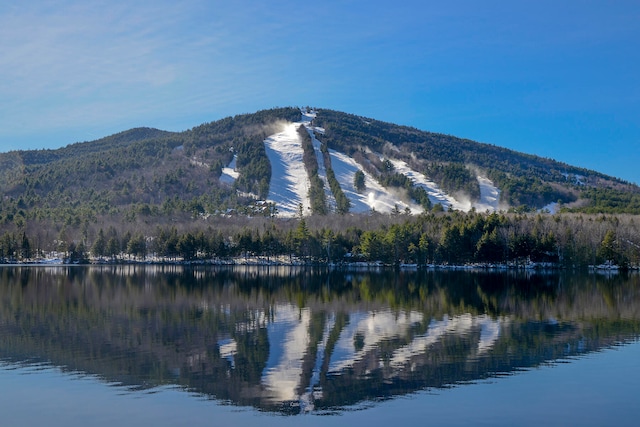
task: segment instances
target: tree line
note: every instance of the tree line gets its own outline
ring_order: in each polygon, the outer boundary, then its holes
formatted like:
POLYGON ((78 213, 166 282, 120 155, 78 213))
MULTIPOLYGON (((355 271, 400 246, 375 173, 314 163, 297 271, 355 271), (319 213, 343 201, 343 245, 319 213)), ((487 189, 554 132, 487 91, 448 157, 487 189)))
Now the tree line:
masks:
POLYGON ((303 161, 310 183, 309 193, 308 194, 310 201, 312 213, 318 215, 323 215, 328 213, 327 203, 324 188, 324 183, 318 174, 319 168, 317 158, 311 137, 305 126, 301 124, 298 128, 297 132, 300 138, 303 152, 303 161))
POLYGON ((307 262, 334 263, 364 261, 393 265, 401 263, 458 265, 471 263, 502 264, 549 263, 558 267, 579 268, 607 262, 624 267, 640 265, 640 233, 635 216, 586 215, 578 214, 522 214, 463 212, 430 212, 415 216, 402 213, 299 217, 295 219, 263 218, 244 219, 236 218, 217 227, 207 226, 177 227, 173 225, 132 227, 124 231, 113 226, 76 232, 64 229, 55 238, 21 232, 6 232, 0 236, 0 261, 7 262, 34 259, 45 256, 47 252, 58 251, 67 261, 78 262, 92 258, 117 261, 136 259, 185 260, 189 261, 246 257, 282 258, 307 262))

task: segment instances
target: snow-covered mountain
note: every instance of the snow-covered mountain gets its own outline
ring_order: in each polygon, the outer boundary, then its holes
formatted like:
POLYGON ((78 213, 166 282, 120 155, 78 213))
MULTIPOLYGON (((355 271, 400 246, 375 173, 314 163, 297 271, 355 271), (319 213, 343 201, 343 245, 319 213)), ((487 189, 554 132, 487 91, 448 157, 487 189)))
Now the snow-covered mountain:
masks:
POLYGON ((299 214, 326 213, 410 212, 414 214, 436 207, 461 211, 475 210, 479 212, 514 209, 524 212, 549 211, 640 213, 640 186, 597 172, 496 146, 332 110, 290 107, 282 107, 224 118, 180 132, 169 132, 145 128, 133 129, 94 141, 76 143, 56 150, 35 150, 0 153, 0 225, 22 227, 24 219, 39 218, 59 224, 105 221, 131 221, 145 217, 152 223, 225 215, 292 217, 299 214), (358 176, 358 190, 353 179, 358 176))
MULTIPOLYGON (((335 208, 335 201, 327 180, 326 166, 320 148, 321 144, 315 134, 324 134, 324 129, 313 125, 316 114, 313 110, 302 110, 300 121, 286 124, 283 130, 270 136, 263 141, 272 169, 271 179, 267 201, 275 204, 279 217, 289 217, 299 215, 300 205, 304 214, 311 214, 309 195, 310 182, 303 161, 303 151, 301 138, 296 130, 303 124, 311 136, 319 168, 318 175, 322 179, 329 206, 335 208)), ((383 186, 354 159, 346 154, 329 149, 331 165, 342 190, 351 204, 350 212, 363 213, 374 211, 382 213, 389 213, 395 210, 404 211, 408 208, 414 214, 420 213, 425 209, 400 190, 383 186), (355 188, 354 177, 359 170, 364 173, 366 191, 359 191, 355 188)), ((480 201, 472 202, 448 194, 425 175, 413 169, 404 161, 388 157, 396 172, 404 175, 411 180, 414 186, 421 187, 427 192, 432 205, 440 204, 445 209, 468 211, 473 208, 479 211, 498 211, 499 191, 487 177, 478 175, 477 178, 481 191, 480 201)), ((235 156, 231 163, 224 169, 220 179, 226 182, 231 182, 239 176, 235 168, 235 156)))

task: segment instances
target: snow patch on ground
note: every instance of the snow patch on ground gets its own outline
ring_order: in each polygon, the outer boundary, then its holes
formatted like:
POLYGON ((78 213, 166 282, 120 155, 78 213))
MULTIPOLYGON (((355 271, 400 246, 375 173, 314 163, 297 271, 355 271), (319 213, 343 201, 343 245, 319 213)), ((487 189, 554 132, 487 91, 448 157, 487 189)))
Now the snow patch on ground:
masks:
POLYGON ((582 175, 574 174, 562 173, 565 179, 566 179, 577 185, 585 185, 584 181, 586 177, 582 175))
POLYGON ((220 177, 220 181, 225 183, 232 184, 239 177, 239 173, 236 170, 236 160, 238 156, 234 155, 232 160, 227 167, 222 169, 222 173, 220 177))
POLYGON ((477 211, 482 212, 487 210, 492 211, 499 211, 499 205, 500 193, 498 188, 494 185, 492 181, 485 177, 479 176, 477 177, 480 187, 480 193, 481 197, 479 202, 474 204, 477 211))
POLYGON ((301 113, 302 113, 302 117, 301 121, 306 125, 309 125, 312 120, 316 118, 316 112, 313 110, 302 110, 301 113))

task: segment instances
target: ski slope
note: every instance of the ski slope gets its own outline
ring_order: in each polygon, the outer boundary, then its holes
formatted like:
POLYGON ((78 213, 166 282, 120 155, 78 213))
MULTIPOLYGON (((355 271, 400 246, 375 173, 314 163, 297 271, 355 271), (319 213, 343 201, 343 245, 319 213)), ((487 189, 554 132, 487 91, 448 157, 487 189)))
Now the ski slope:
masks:
POLYGON ((357 171, 362 169, 354 159, 342 153, 329 149, 333 171, 343 191, 351 203, 351 207, 350 211, 356 213, 366 212, 374 210, 378 212, 389 213, 397 206, 398 209, 403 210, 407 207, 411 209, 412 213, 419 213, 423 211, 422 207, 414 202, 403 200, 402 195, 382 186, 368 173, 364 170, 366 190, 361 193, 356 190, 354 184, 354 176, 357 171))
POLYGON ((229 184, 233 184, 240 174, 236 170, 236 160, 238 156, 234 155, 232 160, 228 166, 223 168, 220 178, 220 181, 229 184))
POLYGON ((297 130, 302 122, 287 124, 282 132, 272 135, 264 141, 266 152, 272 168, 272 176, 267 201, 275 203, 278 216, 296 216, 299 212, 299 206, 302 205, 304 215, 310 214, 310 203, 308 195, 310 184, 303 162, 303 149, 297 130))
MULTIPOLYGON (((291 217, 299 214, 299 206, 302 205, 304 215, 311 215, 310 202, 308 195, 310 184, 303 162, 303 152, 301 139, 296 130, 303 124, 311 137, 318 164, 318 174, 323 182, 328 204, 331 210, 335 209, 335 199, 329 187, 327 179, 327 167, 320 149, 321 144, 315 135, 324 133, 324 129, 312 126, 315 112, 302 110, 300 121, 286 125, 282 131, 266 138, 264 142, 267 155, 272 167, 272 176, 267 201, 276 204, 278 216, 291 217)), ((421 213, 424 209, 414 201, 408 199, 402 191, 386 188, 381 185, 352 158, 335 150, 329 150, 332 169, 343 191, 351 203, 350 212, 357 213, 375 212, 389 213, 396 209, 403 211, 408 207, 413 214, 421 213), (365 191, 359 192, 354 187, 354 174, 361 169, 365 175, 365 191)), ((447 194, 423 174, 414 170, 405 161, 389 159, 393 164, 397 172, 405 175, 416 185, 426 190, 433 205, 440 204, 446 209, 469 211, 472 207, 480 211, 498 211, 499 191, 488 178, 478 176, 481 200, 476 203, 457 199, 447 194)), ((237 177, 234 161, 224 170, 221 179, 232 183, 237 177)))

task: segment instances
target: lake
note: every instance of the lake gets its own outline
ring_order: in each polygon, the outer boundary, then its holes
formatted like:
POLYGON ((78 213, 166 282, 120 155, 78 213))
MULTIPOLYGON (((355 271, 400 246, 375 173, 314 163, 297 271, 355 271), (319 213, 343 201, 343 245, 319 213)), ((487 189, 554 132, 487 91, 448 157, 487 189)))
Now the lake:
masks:
POLYGON ((123 266, 0 266, 0 411, 3 425, 91 426, 136 425, 265 425, 454 425, 637 425, 640 410, 640 274, 557 274, 525 272, 395 271, 330 271, 323 269, 284 267, 195 267, 127 265, 123 266))

